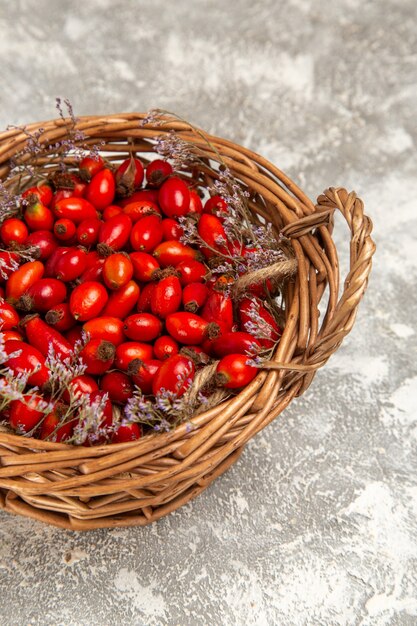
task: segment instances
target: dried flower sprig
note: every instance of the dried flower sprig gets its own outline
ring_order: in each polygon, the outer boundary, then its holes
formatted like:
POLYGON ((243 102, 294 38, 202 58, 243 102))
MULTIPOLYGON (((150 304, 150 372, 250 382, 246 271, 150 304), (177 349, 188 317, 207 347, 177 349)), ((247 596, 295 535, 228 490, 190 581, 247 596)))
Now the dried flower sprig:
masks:
POLYGON ((16 358, 20 355, 21 351, 17 350, 11 353, 6 352, 5 347, 4 335, 0 328, 0 413, 7 409, 11 402, 18 400, 29 406, 32 400, 36 400, 36 409, 45 413, 50 412, 51 409, 49 401, 39 400, 38 388, 34 387, 25 392, 29 377, 34 372, 28 371, 16 373, 6 366, 10 358, 16 358))
MULTIPOLYGON (((214 180, 209 190, 214 195, 220 195, 225 201, 228 207, 227 215, 222 214, 222 224, 229 242, 237 243, 237 249, 250 248, 249 252, 243 256, 235 253, 231 254, 211 248, 199 236, 194 218, 184 217, 180 219, 184 230, 183 243, 209 247, 214 253, 224 261, 212 273, 228 272, 237 276, 245 272, 249 272, 265 268, 278 262, 288 260, 287 256, 278 242, 271 225, 253 224, 248 204, 250 193, 235 177, 215 145, 207 138, 206 134, 179 116, 163 109, 153 109, 140 125, 152 124, 162 126, 174 120, 187 125, 191 131, 204 141, 213 153, 212 161, 217 162, 217 168, 207 164, 207 155, 193 143, 181 137, 173 129, 156 139, 155 149, 162 157, 171 159, 174 170, 185 171, 197 164, 211 170, 214 180)), ((226 242, 218 241, 219 246, 226 242)))
POLYGON ((183 374, 177 377, 176 391, 171 391, 166 389, 162 389, 155 395, 154 400, 147 398, 139 388, 135 387, 133 395, 127 402, 124 409, 124 415, 121 422, 122 426, 132 423, 140 423, 148 426, 157 431, 168 431, 174 428, 186 418, 189 414, 186 397, 179 395, 179 390, 184 388, 184 386, 190 388, 193 382, 191 375, 191 369, 187 368, 183 374))
MULTIPOLYGON (((108 401, 108 395, 98 396, 92 402, 88 395, 83 395, 79 393, 72 403, 73 412, 76 412, 78 421, 74 429, 73 437, 68 441, 76 445, 81 445, 88 440, 91 444, 97 442, 102 439, 106 440, 114 426, 110 427, 103 426, 105 406, 108 401)), ((65 421, 69 421, 67 415, 65 421)))

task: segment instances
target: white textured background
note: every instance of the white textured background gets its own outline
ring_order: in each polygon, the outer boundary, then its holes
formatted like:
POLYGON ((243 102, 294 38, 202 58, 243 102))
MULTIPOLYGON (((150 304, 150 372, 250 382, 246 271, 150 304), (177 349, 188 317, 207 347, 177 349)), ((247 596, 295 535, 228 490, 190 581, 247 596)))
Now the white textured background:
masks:
MULTIPOLYGON (((0 0, 0 127, 55 117, 54 96, 69 96, 78 114, 167 107, 209 130, 253 148, 284 169, 314 197, 331 184, 357 190, 374 220, 378 249, 372 278, 355 329, 340 351, 317 376, 309 391, 249 445, 241 460, 196 501, 149 528, 75 534, 46 527, 31 521, 0 514, 0 625, 158 625, 411 626, 417 623, 417 554, 416 407, 417 403, 416 296, 417 175, 416 150, 416 0, 233 0, 151 0, 0 0)), ((346 230, 339 230, 338 240, 347 260, 346 230)))

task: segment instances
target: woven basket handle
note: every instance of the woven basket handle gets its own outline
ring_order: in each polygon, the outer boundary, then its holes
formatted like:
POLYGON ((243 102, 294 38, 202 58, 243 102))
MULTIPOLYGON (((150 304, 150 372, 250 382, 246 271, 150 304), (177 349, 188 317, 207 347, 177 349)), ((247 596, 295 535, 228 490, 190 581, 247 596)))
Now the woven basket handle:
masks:
MULTIPOLYGON (((343 188, 329 188, 319 197, 315 212, 305 217, 290 223, 281 233, 291 239, 303 238, 316 228, 327 228, 331 229, 334 211, 339 210, 346 220, 350 229, 350 268, 344 284, 344 290, 339 300, 335 302, 324 318, 321 329, 312 345, 308 345, 308 349, 288 362, 278 362, 279 354, 286 354, 285 343, 279 345, 277 353, 277 361, 262 363, 262 369, 299 371, 304 374, 302 388, 307 388, 316 370, 323 365, 336 350, 353 325, 359 303, 366 289, 375 245, 370 236, 372 229, 372 221, 364 215, 363 203, 354 192, 349 193, 343 188)), ((183 459, 197 453, 220 438, 229 421, 237 411, 233 406, 228 406, 215 419, 210 421, 198 434, 184 443, 172 455, 178 459, 183 459)), ((261 391, 251 408, 261 412, 272 390, 266 385, 266 397, 261 391)), ((337 292, 339 266, 335 258, 329 270, 333 276, 326 278, 333 283, 333 288, 337 292)), ((248 386, 242 393, 249 397, 253 393, 248 386)), ((245 440, 260 429, 259 424, 251 433, 247 433, 245 440)), ((296 391, 300 392, 300 385, 296 383, 296 391)), ((277 384, 274 378, 272 385, 277 384)), ((251 383, 256 384, 257 379, 251 383)))
POLYGON ((372 228, 372 221, 364 213, 363 201, 357 197, 355 192, 348 193, 345 189, 331 187, 318 197, 315 213, 290 224, 282 231, 283 235, 291 239, 302 237, 318 226, 323 226, 330 223, 335 210, 339 210, 345 218, 350 230, 350 266, 348 274, 345 280, 343 293, 331 312, 327 314, 316 340, 300 362, 282 363, 271 361, 264 364, 265 369, 285 369, 299 371, 313 371, 324 365, 330 356, 337 350, 343 339, 350 331, 354 323, 359 303, 366 289, 372 264, 372 257, 376 248, 371 236, 372 228))

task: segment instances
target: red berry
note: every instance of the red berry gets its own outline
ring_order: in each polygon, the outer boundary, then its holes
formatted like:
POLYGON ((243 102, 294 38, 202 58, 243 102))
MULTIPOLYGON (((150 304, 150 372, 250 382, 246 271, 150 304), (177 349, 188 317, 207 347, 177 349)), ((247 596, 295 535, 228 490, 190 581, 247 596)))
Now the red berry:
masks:
POLYGON ((170 357, 179 352, 179 347, 177 342, 171 337, 167 335, 158 337, 155 341, 154 346, 154 352, 156 359, 160 360, 164 360, 170 357))
POLYGON ((229 354, 221 359, 218 364, 216 369, 217 375, 217 380, 218 384, 230 389, 234 389, 243 387, 249 384, 254 379, 258 372, 258 369, 248 363, 249 357, 243 354, 229 354))
POLYGON ((201 344, 206 337, 210 335, 217 336, 219 331, 219 326, 208 322, 198 315, 188 312, 177 312, 169 315, 166 320, 166 328, 170 335, 178 342, 187 345, 196 345, 201 344))
POLYGON ((0 231, 0 236, 4 244, 8 246, 12 244, 16 244, 21 245, 25 243, 29 235, 28 228, 22 220, 15 218, 9 218, 4 221, 1 226, 0 231))
POLYGON ((139 341, 150 342, 157 338, 161 333, 163 324, 156 316, 149 313, 136 313, 138 314, 131 315, 124 320, 123 330, 126 337, 135 341, 139 341))
POLYGON ((92 375, 101 375, 108 371, 112 365, 115 358, 115 352, 116 350, 114 344, 99 338, 95 339, 91 339, 83 349, 80 354, 80 357, 86 366, 86 373, 92 375))
POLYGON ((115 177, 118 191, 123 195, 126 193, 133 193, 133 191, 141 186, 144 176, 144 170, 141 161, 132 156, 128 159, 127 159, 121 163, 116 171, 115 177))
POLYGON ((24 401, 18 400, 12 401, 10 404, 10 410, 9 423, 12 428, 22 434, 32 431, 41 421, 44 416, 44 412, 36 409, 42 401, 41 396, 29 395, 24 396, 24 401))
POLYGON ((99 232, 102 222, 97 218, 89 218, 82 221, 78 226, 76 230, 76 235, 78 243, 84 246, 88 247, 96 244, 98 240, 99 232))
POLYGON ((195 367, 192 360, 182 355, 178 354, 164 361, 153 379, 152 388, 153 393, 156 394, 164 390, 175 393, 179 397, 183 395, 192 383, 195 372, 195 367))
POLYGON ((132 229, 130 236, 130 243, 133 249, 151 253, 162 240, 163 234, 160 217, 156 215, 148 215, 136 222, 132 229))
POLYGON ((6 331, 11 329, 16 326, 19 322, 19 315, 14 307, 10 304, 0 299, 0 332, 6 331))
POLYGON ((39 260, 43 261, 47 260, 58 247, 58 242, 52 232, 48 231, 40 230, 41 231, 36 231, 30 234, 26 241, 26 245, 35 246, 39 249, 40 253, 39 260))
POLYGON ((54 222, 54 217, 52 211, 39 201, 29 205, 24 214, 24 220, 31 231, 44 230, 52 230, 54 222))
POLYGON ((119 289, 128 283, 131 279, 133 275, 133 265, 129 257, 126 253, 115 253, 106 258, 103 268, 103 278, 104 282, 108 288, 114 291, 119 289))
MULTIPOLYGON (((122 213, 102 223, 99 230, 98 239, 99 244, 105 245, 115 251, 123 250, 129 240, 132 226, 132 222, 128 216, 122 213)), ((100 251, 100 246, 97 247, 100 251)))
POLYGON ((67 218, 61 218, 55 222, 53 229, 55 237, 60 241, 70 241, 74 239, 76 234, 76 226, 74 222, 67 218))
POLYGON ((158 198, 159 204, 164 214, 168 217, 177 217, 186 215, 189 211, 190 199, 190 192, 188 187, 184 180, 176 177, 172 177, 165 181, 160 188, 158 198))
POLYGON ((101 315, 116 317, 123 319, 132 311, 138 300, 140 292, 140 288, 135 281, 131 280, 128 283, 111 293, 108 301, 101 315))
POLYGON ((81 321, 87 321, 99 316, 106 304, 108 299, 108 295, 104 286, 100 283, 91 281, 80 284, 72 291, 70 298, 70 305, 71 313, 76 320, 81 321))
POLYGON ((53 307, 64 302, 67 295, 67 289, 64 283, 59 280, 51 278, 43 278, 34 283, 19 300, 19 304, 24 310, 45 313, 53 307))
POLYGON ((141 389, 144 394, 151 394, 154 379, 160 368, 163 362, 154 359, 150 359, 144 361, 139 364, 136 370, 132 375, 132 379, 135 385, 141 389))
POLYGON ((163 236, 163 241, 175 240, 179 240, 184 234, 184 230, 176 220, 171 218, 166 218, 162 220, 161 225, 163 236))
POLYGON ((169 241, 165 241, 159 244, 155 249, 153 253, 154 256, 158 261, 162 267, 174 266, 175 267, 182 262, 192 260, 197 260, 201 257, 199 251, 176 240, 169 241))
POLYGON ((175 276, 168 276, 157 283, 154 290, 151 305, 151 309, 153 314, 164 319, 169 315, 179 309, 181 305, 182 293, 181 285, 179 279, 175 276))
POLYGON ((125 339, 125 335, 123 329, 123 321, 118 318, 104 315, 99 317, 91 319, 83 325, 83 330, 89 335, 90 339, 99 339, 110 342, 116 346, 120 345, 125 339))
POLYGON ((69 197, 60 200, 53 206, 53 212, 57 219, 66 218, 72 221, 77 225, 81 223, 84 220, 90 218, 95 218, 97 215, 95 207, 87 200, 83 198, 69 197))
POLYGON ((94 176, 104 168, 104 161, 99 155, 95 156, 95 155, 91 157, 89 156, 84 157, 81 161, 79 165, 79 170, 84 180, 90 181, 93 176, 94 176))
POLYGON ((112 172, 108 169, 102 169, 93 176, 87 188, 85 196, 88 201, 98 210, 102 210, 112 203, 114 199, 116 190, 115 180, 112 172))
POLYGON ((136 423, 131 423, 127 424, 121 424, 115 431, 113 435, 112 442, 115 443, 122 443, 137 440, 142 436, 142 432, 140 426, 136 423))
POLYGON ((68 388, 63 394, 63 398, 66 402, 70 402, 71 398, 71 394, 74 397, 81 395, 91 394, 99 390, 98 385, 96 381, 92 376, 85 375, 81 375, 76 377, 69 383, 68 388))
POLYGON ((195 312, 202 307, 205 303, 209 294, 209 289, 205 284, 200 282, 192 283, 185 286, 183 291, 182 298, 183 304, 185 310, 191 312, 195 312))
POLYGON ((134 361, 141 361, 148 360, 153 358, 153 350, 151 345, 145 343, 129 341, 118 346, 116 350, 116 357, 115 364, 116 368, 127 371, 131 362, 134 361))
POLYGON ((125 404, 129 398, 133 395, 134 388, 130 377, 125 373, 116 371, 112 371, 104 375, 100 383, 100 389, 108 394, 111 401, 117 404, 125 404))
POLYGON ((32 372, 28 379, 28 384, 34 386, 42 387, 49 379, 49 371, 45 364, 45 358, 39 350, 22 341, 11 340, 13 341, 7 341, 4 345, 4 350, 8 356, 8 358, 4 365, 10 368, 14 374, 32 372))
POLYGON ((164 180, 173 173, 173 169, 171 165, 166 161, 160 159, 156 159, 148 164, 146 168, 146 176, 147 184, 151 187, 160 187, 164 180))
POLYGON ((159 261, 149 254, 145 252, 136 251, 136 252, 131 253, 130 258, 133 265, 134 274, 134 278, 142 282, 148 282, 154 279, 155 272, 160 269, 159 261))

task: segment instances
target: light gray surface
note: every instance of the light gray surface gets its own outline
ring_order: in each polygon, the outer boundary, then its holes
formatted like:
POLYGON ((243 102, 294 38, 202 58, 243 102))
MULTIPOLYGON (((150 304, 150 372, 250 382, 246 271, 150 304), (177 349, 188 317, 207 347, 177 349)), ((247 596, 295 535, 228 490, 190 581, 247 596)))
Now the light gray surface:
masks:
MULTIPOLYGON (((371 282, 354 331, 340 351, 317 376, 309 391, 248 446, 240 461, 199 499, 151 527, 76 534, 46 527, 31 521, 0 514, 0 620, 1 626, 50 624, 81 625, 315 625, 410 626, 417 623, 416 351, 416 199, 417 195, 416 132, 416 0, 325 0, 155 1, 0 0, 0 127, 54 117, 54 96, 69 96, 78 114, 167 107, 212 131, 257 150, 293 176, 313 197, 330 185, 343 185, 360 193, 374 221, 378 251, 371 282)), ((347 230, 340 229, 338 236, 345 263, 347 230)))

